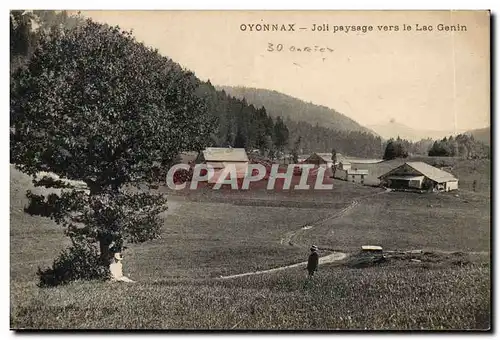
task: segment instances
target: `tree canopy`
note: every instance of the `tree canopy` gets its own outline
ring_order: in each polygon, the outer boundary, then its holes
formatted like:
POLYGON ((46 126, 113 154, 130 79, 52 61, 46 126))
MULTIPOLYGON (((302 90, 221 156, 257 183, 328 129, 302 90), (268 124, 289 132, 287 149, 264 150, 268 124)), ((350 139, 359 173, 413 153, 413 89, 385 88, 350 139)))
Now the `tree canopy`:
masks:
POLYGON ((460 134, 455 137, 453 136, 446 137, 441 140, 434 142, 428 153, 429 156, 464 157, 465 158, 488 158, 490 155, 490 148, 485 144, 476 140, 472 135, 464 134, 460 134))
POLYGON ((390 139, 387 144, 384 154, 383 159, 385 160, 389 160, 397 158, 404 158, 408 157, 408 151, 407 151, 405 146, 399 136, 397 140, 390 139))

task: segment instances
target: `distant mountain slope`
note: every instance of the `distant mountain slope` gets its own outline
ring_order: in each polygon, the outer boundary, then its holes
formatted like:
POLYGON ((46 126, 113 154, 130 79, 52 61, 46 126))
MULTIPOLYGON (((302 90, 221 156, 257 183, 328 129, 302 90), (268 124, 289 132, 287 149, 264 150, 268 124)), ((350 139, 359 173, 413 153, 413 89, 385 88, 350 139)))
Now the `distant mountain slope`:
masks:
POLYGON ((248 103, 258 107, 264 106, 266 110, 272 117, 281 116, 284 118, 289 118, 294 121, 302 121, 307 122, 313 125, 317 124, 320 126, 336 130, 345 131, 354 131, 365 132, 375 134, 374 132, 342 114, 334 110, 327 107, 305 102, 301 100, 279 92, 263 89, 241 87, 221 86, 217 86, 216 88, 224 91, 228 94, 237 98, 245 98, 248 103))
POLYGON ((486 144, 486 145, 490 145, 491 141, 490 140, 490 127, 486 127, 486 128, 477 129, 468 131, 475 139, 486 144))
MULTIPOLYGON (((395 121, 392 121, 384 124, 380 124, 368 125, 368 127, 377 133, 382 137, 386 139, 395 138, 399 137, 405 139, 412 141, 417 141, 428 138, 435 139, 441 139, 450 135, 454 135, 454 131, 452 130, 434 131, 436 130, 423 130, 415 129, 395 121)), ((466 132, 462 130, 456 132, 460 133, 466 132)))

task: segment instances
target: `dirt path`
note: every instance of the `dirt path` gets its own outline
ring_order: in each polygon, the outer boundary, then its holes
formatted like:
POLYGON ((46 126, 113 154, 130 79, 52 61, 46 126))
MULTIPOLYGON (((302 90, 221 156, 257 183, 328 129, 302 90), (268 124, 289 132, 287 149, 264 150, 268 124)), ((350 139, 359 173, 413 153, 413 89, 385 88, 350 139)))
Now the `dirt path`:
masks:
MULTIPOLYGON (((307 265, 307 261, 294 264, 275 268, 266 270, 251 272, 219 277, 219 279, 228 279, 247 276, 263 274, 276 272, 288 269, 307 265)), ((339 252, 336 252, 319 258, 319 264, 324 264, 339 261, 347 257, 347 254, 339 252)))
POLYGON ((281 237, 280 244, 288 244, 292 246, 297 244, 293 242, 293 238, 302 231, 309 230, 322 224, 328 221, 341 218, 344 216, 354 208, 359 205, 360 201, 371 197, 390 192, 390 190, 385 190, 385 191, 367 195, 359 197, 353 200, 349 205, 338 212, 332 214, 324 218, 309 224, 304 225, 300 229, 286 233, 282 239, 281 237))
POLYGON ((327 221, 334 219, 343 217, 344 215, 359 204, 358 200, 353 200, 348 206, 337 212, 322 219, 309 224, 304 225, 300 229, 286 233, 284 237, 280 240, 280 244, 285 244, 294 245, 292 242, 292 238, 298 233, 303 230, 308 230, 313 228, 327 221))
MULTIPOLYGON (((247 276, 257 275, 261 274, 272 273, 289 269, 297 267, 306 266, 308 262, 302 262, 294 264, 266 270, 250 272, 226 276, 221 276, 217 279, 228 279, 247 276)), ((346 258, 350 254, 339 252, 335 252, 333 253, 319 258, 319 265, 324 264, 336 262, 340 261, 346 258)), ((424 251, 420 249, 414 249, 410 250, 398 250, 400 251, 385 250, 384 252, 388 258, 394 257, 396 255, 413 254, 417 255, 428 251, 429 250, 424 251)), ((432 250, 431 252, 437 254, 460 254, 458 253, 473 255, 488 255, 491 253, 487 251, 473 251, 469 252, 436 250, 432 250)))
MULTIPOLYGON (((296 245, 292 242, 293 239, 299 232, 309 230, 325 222, 333 219, 337 219, 342 217, 357 206, 358 206, 361 200, 371 197, 389 192, 390 190, 376 193, 360 197, 352 201, 348 206, 337 212, 313 223, 304 225, 300 229, 286 233, 284 237, 280 240, 280 244, 296 245)), ((226 276, 222 276, 218 279, 227 279, 239 277, 270 273, 307 265, 307 261, 294 264, 266 270, 244 273, 226 276)), ((334 262, 339 261, 347 257, 347 253, 335 252, 319 258, 319 264, 331 263, 334 262)))

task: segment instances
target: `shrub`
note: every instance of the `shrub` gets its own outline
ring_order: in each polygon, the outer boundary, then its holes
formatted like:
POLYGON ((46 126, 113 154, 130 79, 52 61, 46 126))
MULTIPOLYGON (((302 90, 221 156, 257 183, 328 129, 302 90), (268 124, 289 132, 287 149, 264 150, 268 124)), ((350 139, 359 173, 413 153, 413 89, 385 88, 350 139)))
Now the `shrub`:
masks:
POLYGON ((104 280, 109 278, 109 268, 102 265, 98 249, 91 243, 82 238, 72 238, 72 246, 62 252, 54 261, 52 267, 44 269, 38 268, 37 274, 39 277, 39 287, 50 287, 65 284, 71 281, 82 280, 104 280))

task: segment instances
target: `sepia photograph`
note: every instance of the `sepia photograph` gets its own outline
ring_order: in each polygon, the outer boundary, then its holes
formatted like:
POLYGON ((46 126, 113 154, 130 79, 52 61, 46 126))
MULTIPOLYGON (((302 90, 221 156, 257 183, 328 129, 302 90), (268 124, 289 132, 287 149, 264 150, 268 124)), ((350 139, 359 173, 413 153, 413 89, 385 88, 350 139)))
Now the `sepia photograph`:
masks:
POLYGON ((252 331, 491 331, 492 327, 492 195, 491 70, 491 11, 485 10, 51 10, 10 9, 9 143, 10 161, 10 329, 14 331, 67 330, 252 331))

